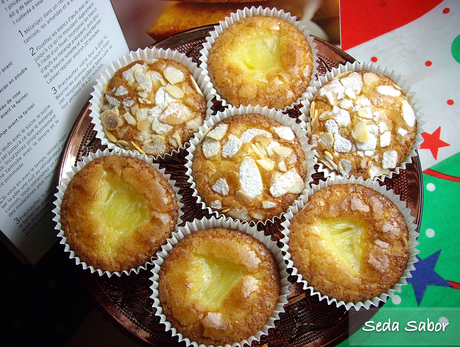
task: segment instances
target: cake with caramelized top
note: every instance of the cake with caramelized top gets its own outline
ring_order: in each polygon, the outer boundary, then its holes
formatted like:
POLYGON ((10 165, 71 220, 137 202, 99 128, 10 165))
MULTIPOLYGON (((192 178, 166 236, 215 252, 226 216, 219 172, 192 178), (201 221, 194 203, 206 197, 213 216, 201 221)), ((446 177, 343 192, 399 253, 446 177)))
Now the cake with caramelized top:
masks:
POLYGON ((306 90, 312 77, 313 69, 313 54, 308 40, 302 32, 289 22, 276 17, 254 16, 241 19, 227 27, 216 39, 209 52, 207 67, 211 81, 218 94, 229 103, 235 106, 259 105, 277 109, 282 109, 298 100, 306 90))
POLYGON ((367 71, 356 71, 341 74, 320 88, 314 97, 310 107, 311 143, 321 162, 329 168, 345 176, 359 176, 366 179, 387 174, 401 165, 412 149, 417 133, 417 121, 415 113, 407 97, 401 89, 393 80, 386 76, 367 71))
POLYGON ((310 197, 304 208, 294 214, 290 226, 290 251, 294 265, 307 283, 317 291, 331 299, 356 303, 371 299, 388 291, 397 283, 405 270, 409 259, 408 228, 403 215, 391 200, 377 191, 359 184, 335 184, 319 190, 310 197))
POLYGON ((296 135, 290 127, 286 126, 275 120, 260 114, 245 114, 231 116, 223 119, 212 127, 197 146, 193 154, 192 165, 192 174, 195 181, 198 194, 206 203, 209 207, 235 219, 246 220, 267 220, 284 212, 294 201, 304 189, 307 173, 305 153, 296 135))
POLYGON ((111 272, 127 270, 143 265, 152 258, 173 231, 178 221, 178 206, 175 192, 165 177, 151 165, 139 159, 114 155, 94 159, 84 166, 70 181, 65 191, 60 209, 62 230, 70 248, 82 261, 95 268, 111 272))
POLYGON ((264 327, 278 302, 280 293, 280 282, 278 265, 272 253, 264 244, 248 234, 237 230, 216 227, 192 232, 179 241, 166 256, 159 272, 158 286, 160 303, 167 320, 185 337, 199 344, 221 346, 242 341, 251 337, 264 327))
POLYGON ((106 134, 109 140, 126 149, 136 150, 151 155, 162 155, 183 146, 198 129, 206 116, 206 105, 205 98, 190 72, 185 65, 172 59, 160 58, 147 60, 137 60, 117 70, 106 86, 100 110, 102 123, 106 134))

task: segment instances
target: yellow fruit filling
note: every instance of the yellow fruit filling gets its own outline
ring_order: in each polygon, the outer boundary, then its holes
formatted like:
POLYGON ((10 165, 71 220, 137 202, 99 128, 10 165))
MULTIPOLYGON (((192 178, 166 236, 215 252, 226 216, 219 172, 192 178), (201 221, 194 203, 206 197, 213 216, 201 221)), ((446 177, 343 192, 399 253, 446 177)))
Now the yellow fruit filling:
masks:
POLYGON ((364 230, 364 224, 358 220, 340 218, 342 219, 334 219, 322 220, 320 228, 321 232, 328 245, 347 267, 359 273, 362 256, 359 245, 360 241, 360 237, 364 230))
POLYGON ((239 46, 234 55, 234 60, 242 66, 253 73, 259 78, 263 80, 269 71, 281 65, 280 52, 280 39, 278 35, 269 33, 271 34, 259 34, 247 40, 239 46))
POLYGON ((211 308, 219 308, 228 294, 234 287, 245 275, 242 267, 230 262, 209 256, 200 256, 194 266, 193 271, 191 271, 191 279, 193 283, 193 291, 198 298, 211 308))
POLYGON ((107 228, 109 234, 105 238, 104 243, 110 248, 115 248, 120 241, 150 219, 151 214, 147 199, 140 195, 127 183, 119 177, 115 175, 107 174, 101 182, 98 199, 95 210, 95 215, 98 215, 100 219, 107 228))

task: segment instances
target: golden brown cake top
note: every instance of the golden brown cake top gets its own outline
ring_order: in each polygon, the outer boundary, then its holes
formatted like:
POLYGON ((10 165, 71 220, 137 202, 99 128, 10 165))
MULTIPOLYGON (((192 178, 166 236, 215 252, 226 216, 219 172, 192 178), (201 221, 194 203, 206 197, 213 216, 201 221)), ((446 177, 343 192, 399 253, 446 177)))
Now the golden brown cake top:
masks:
POLYGON ((247 105, 254 105, 266 106, 271 108, 282 109, 294 103, 306 91, 313 73, 313 54, 308 40, 302 32, 293 25, 282 19, 276 17, 254 16, 241 19, 227 27, 216 39, 209 52, 207 65, 211 81, 221 97, 234 106, 247 105))
POLYGON ((224 228, 210 228, 192 232, 176 244, 168 254, 163 263, 159 275, 159 296, 162 308, 167 318, 177 330, 192 341, 200 343, 220 345, 229 344, 247 339, 254 335, 266 324, 278 301, 280 293, 280 285, 278 265, 272 253, 264 244, 248 234, 235 230, 224 228))
POLYGON ((60 211, 62 228, 71 250, 83 261, 97 269, 112 271, 128 270, 144 264, 152 257, 173 231, 178 220, 178 208, 176 194, 166 178, 152 166, 139 159, 112 155, 95 159, 88 163, 71 179, 64 193, 60 211))
POLYGON ((391 78, 368 71, 356 71, 340 75, 320 88, 316 94, 310 107, 311 127, 311 144, 318 154, 319 160, 329 168, 345 175, 353 175, 365 178, 380 176, 389 172, 400 166, 409 154, 415 141, 417 133, 417 121, 415 113, 406 96, 399 86, 391 78))
POLYGON ((245 114, 227 117, 212 127, 205 135, 193 153, 192 173, 196 183, 198 193, 210 207, 234 218, 245 220, 266 220, 280 214, 286 210, 304 189, 307 172, 305 157, 305 153, 297 137, 292 129, 271 118, 258 114, 245 114))
POLYGON ((290 250, 294 264, 308 284, 323 295, 347 302, 361 302, 379 295, 391 289, 398 281, 406 268, 409 256, 408 235, 408 228, 403 215, 391 200, 375 190, 359 184, 337 184, 321 189, 311 196, 305 207, 294 215, 290 225, 290 250))
POLYGON ((156 59, 134 61, 117 71, 106 86, 101 106, 101 120, 109 140, 127 149, 134 149, 152 155, 162 155, 180 147, 189 140, 192 134, 198 130, 206 115, 206 105, 205 98, 192 75, 185 65, 172 59, 160 58, 156 59))

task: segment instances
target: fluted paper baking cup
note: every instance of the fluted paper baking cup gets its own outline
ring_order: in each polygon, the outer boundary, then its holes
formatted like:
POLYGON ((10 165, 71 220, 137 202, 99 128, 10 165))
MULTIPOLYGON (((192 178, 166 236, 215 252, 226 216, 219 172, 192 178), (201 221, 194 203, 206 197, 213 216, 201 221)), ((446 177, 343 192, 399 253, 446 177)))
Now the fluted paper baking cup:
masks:
POLYGON ((55 207, 53 210, 54 215, 53 220, 56 224, 55 229, 58 233, 57 235, 60 240, 60 244, 64 245, 64 252, 68 253, 70 259, 74 260, 76 265, 81 265, 84 270, 88 270, 92 273, 96 273, 100 276, 107 275, 109 278, 114 275, 119 277, 123 275, 137 274, 141 269, 146 270, 148 265, 153 264, 153 258, 155 254, 144 264, 132 269, 120 271, 109 271, 95 267, 82 260, 74 251, 68 243, 66 236, 61 224, 61 204, 67 187, 74 176, 90 162, 98 158, 115 155, 139 159, 144 161, 152 166, 165 177, 175 192, 178 206, 178 220, 176 225, 179 225, 182 221, 183 212, 182 211, 183 204, 179 192, 179 187, 175 186, 175 181, 171 179, 170 175, 165 173, 165 170, 160 168, 159 165, 153 162, 151 157, 132 151, 128 151, 120 149, 116 152, 106 149, 102 151, 99 150, 84 157, 74 166, 68 172, 64 173, 60 184, 57 188, 55 195, 55 199, 54 203, 55 207))
POLYGON ((196 219, 181 226, 176 230, 168 241, 157 254, 152 271, 151 282, 151 297, 155 311, 155 315, 160 318, 160 323, 164 324, 166 331, 171 331, 172 336, 177 336, 179 343, 184 341, 187 346, 203 347, 207 345, 197 343, 184 336, 169 322, 164 314, 159 296, 159 274, 162 265, 168 254, 181 239, 195 231, 218 227, 229 229, 238 230, 252 236, 264 244, 273 254, 278 264, 280 277, 280 294, 278 302, 266 324, 254 335, 242 341, 236 341, 230 346, 236 347, 250 345, 256 341, 260 341, 261 337, 268 334, 269 330, 275 327, 275 322, 280 319, 280 314, 285 312, 284 306, 288 302, 287 297, 290 293, 289 288, 291 284, 288 279, 290 275, 287 271, 287 265, 289 257, 284 237, 281 241, 285 244, 281 248, 273 241, 261 231, 257 230, 257 226, 252 226, 247 223, 242 224, 241 222, 230 218, 223 218, 209 217, 211 218, 196 219))
MULTIPOLYGON (((236 108, 231 106, 224 111, 219 112, 206 120, 195 135, 190 141, 190 145, 187 150, 188 152, 185 165, 187 170, 185 174, 189 177, 187 181, 193 190, 192 196, 197 197, 197 203, 202 205, 203 209, 207 209, 209 213, 218 216, 223 215, 222 211, 213 208, 207 204, 198 192, 192 169, 194 155, 196 148, 205 137, 209 130, 215 125, 221 121, 231 116, 255 113, 272 119, 292 129, 300 143, 305 155, 305 163, 307 170, 306 178, 304 183, 306 188, 313 180, 312 175, 315 171, 314 166, 315 163, 311 147, 308 143, 308 138, 306 137, 305 124, 301 121, 298 123, 293 119, 279 111, 265 107, 255 106, 243 106, 236 108)), ((266 223, 268 221, 280 216, 281 214, 265 220, 254 220, 254 221, 266 223)), ((236 216, 230 216, 236 219, 236 216)), ((246 221, 242 219, 240 221, 246 221)))
MULTIPOLYGON (((279 18, 291 24, 301 32, 306 38, 310 46, 313 60, 313 63, 311 75, 309 83, 311 84, 315 78, 318 68, 316 43, 314 42, 309 30, 294 16, 281 10, 274 8, 257 7, 253 6, 238 10, 227 17, 217 25, 214 28, 207 37, 200 54, 202 73, 210 88, 210 93, 225 106, 229 102, 222 96, 221 96, 215 88, 210 78, 208 68, 208 59, 210 51, 217 38, 231 25, 244 18, 257 16, 274 17, 279 18)), ((305 97, 305 92, 296 100, 292 103, 280 109, 285 111, 299 104, 305 97)))
MULTIPOLYGON (((174 50, 158 48, 146 48, 133 51, 115 61, 102 72, 99 78, 97 78, 94 89, 91 93, 90 106, 91 111, 90 116, 96 132, 96 137, 101 140, 101 144, 106 146, 111 149, 121 148, 128 149, 133 149, 123 147, 123 141, 115 143, 108 137, 101 119, 101 112, 100 110, 101 104, 104 99, 104 91, 111 78, 120 69, 137 60, 148 61, 161 58, 170 59, 182 63, 192 74, 196 90, 200 90, 204 96, 206 101, 206 113, 205 117, 212 113, 211 107, 212 105, 212 96, 210 93, 211 88, 204 79, 204 77, 201 73, 201 69, 189 58, 184 54, 174 50)), ((186 147, 188 140, 183 143, 179 143, 176 148, 161 155, 153 155, 154 159, 163 158, 165 155, 177 152, 186 147)), ((162 107, 173 101, 174 97, 170 96, 158 101, 161 105, 156 105, 157 99, 152 106, 162 107)), ((160 135, 170 130, 161 128, 167 126, 160 122, 159 127, 160 135)), ((143 149, 134 147, 134 149, 142 153, 143 149)), ((148 100, 143 102, 148 104, 148 100)), ((201 124, 193 125, 197 127, 201 124)))
MULTIPOLYGON (((303 106, 300 109, 301 114, 300 118, 306 123, 308 136, 311 137, 312 133, 312 117, 310 113, 311 104, 316 94, 320 88, 337 77, 345 73, 357 71, 369 71, 379 75, 383 75, 392 79, 405 95, 415 114, 417 122, 416 135, 415 140, 410 151, 397 167, 386 172, 377 173, 370 178, 381 178, 388 177, 392 178, 394 174, 399 174, 401 169, 406 169, 406 165, 412 163, 413 159, 418 156, 417 149, 419 149, 423 139, 421 135, 423 131, 422 127, 424 123, 423 116, 414 93, 410 89, 410 87, 401 75, 397 75, 394 71, 390 71, 385 67, 376 64, 364 62, 356 62, 352 63, 349 62, 332 69, 312 83, 305 94, 306 98, 301 102, 303 106)), ((336 163, 331 163, 332 159, 327 156, 321 159, 315 148, 315 144, 311 143, 315 154, 315 160, 319 163, 323 164, 324 170, 326 176, 333 172, 346 176, 350 176, 336 163)), ((363 151, 366 155, 373 155, 372 151, 363 151)))
POLYGON ((386 302, 389 297, 393 298, 396 292, 401 292, 401 287, 407 284, 407 278, 412 278, 411 271, 415 271, 415 264, 418 260, 416 256, 419 252, 416 247, 419 243, 417 239, 419 235, 415 218, 411 215, 411 211, 401 199, 399 195, 395 194, 392 190, 386 190, 385 186, 381 186, 376 180, 352 177, 348 178, 334 174, 325 181, 321 181, 303 194, 289 210, 285 215, 285 220, 281 223, 285 230, 285 238, 289 240, 290 234, 290 227, 291 221, 297 212, 301 211, 306 205, 312 195, 321 189, 337 184, 347 184, 345 183, 358 184, 373 189, 389 199, 402 213, 408 229, 408 236, 409 256, 407 265, 398 282, 392 288, 378 296, 372 298, 361 302, 347 302, 330 297, 319 292, 304 279, 296 267, 295 263, 290 258, 288 266, 293 276, 298 276, 298 282, 302 283, 305 290, 308 290, 312 296, 317 296, 320 301, 325 301, 330 305, 334 305, 338 307, 344 306, 348 311, 352 308, 358 310, 362 308, 367 310, 373 306, 377 307, 382 302, 386 302))

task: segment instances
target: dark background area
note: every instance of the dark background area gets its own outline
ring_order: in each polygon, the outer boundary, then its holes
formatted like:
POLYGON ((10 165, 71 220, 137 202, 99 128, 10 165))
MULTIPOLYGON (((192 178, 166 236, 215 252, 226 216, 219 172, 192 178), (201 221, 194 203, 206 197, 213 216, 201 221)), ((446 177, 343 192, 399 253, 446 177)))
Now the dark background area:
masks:
POLYGON ((63 246, 57 242, 36 265, 22 264, 4 244, 0 242, 0 345, 5 347, 14 346, 64 346, 78 328, 85 318, 94 307, 92 300, 75 274, 75 265, 68 259, 68 255, 63 250, 63 246))

